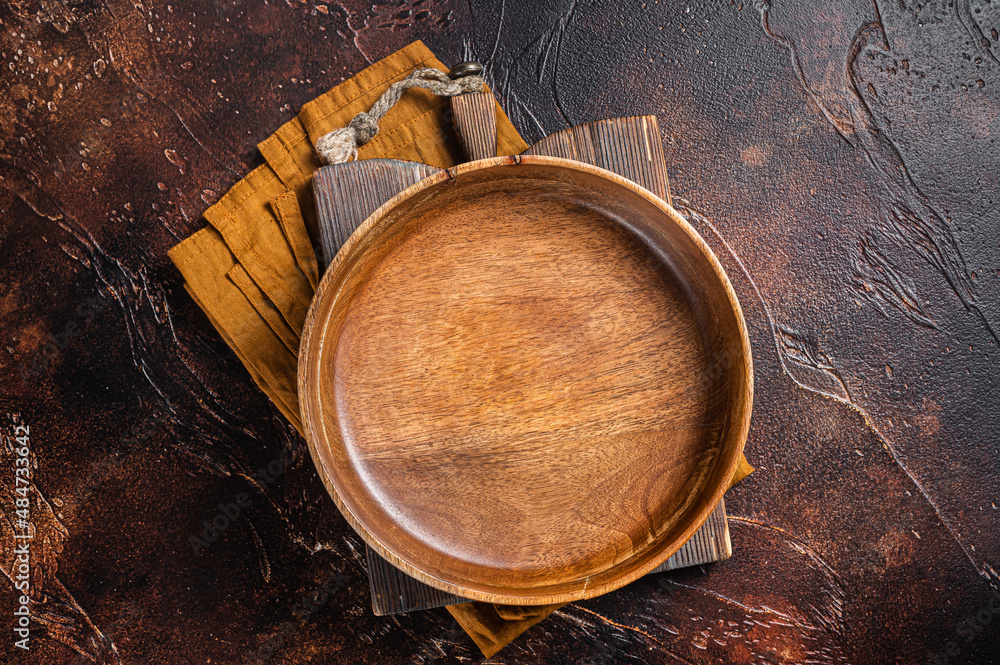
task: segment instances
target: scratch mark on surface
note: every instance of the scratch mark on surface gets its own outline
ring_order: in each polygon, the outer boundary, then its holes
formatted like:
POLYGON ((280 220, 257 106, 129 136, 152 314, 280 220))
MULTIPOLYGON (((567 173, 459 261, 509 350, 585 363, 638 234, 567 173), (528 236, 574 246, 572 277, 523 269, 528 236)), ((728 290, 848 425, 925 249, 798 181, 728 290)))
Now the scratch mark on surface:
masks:
POLYGON ((546 133, 544 127, 538 118, 531 110, 529 104, 524 101, 515 93, 511 92, 508 98, 509 99, 508 106, 512 105, 518 115, 519 125, 523 127, 525 116, 537 130, 538 134, 544 136, 546 133))
POLYGON ((818 553, 803 541, 788 531, 777 526, 747 517, 739 516, 728 516, 727 519, 745 524, 749 526, 776 532, 817 563, 833 578, 842 589, 844 585, 844 580, 818 553))
MULTIPOLYGON (((809 86, 794 42, 790 36, 778 34, 771 26, 769 16, 771 5, 768 0, 755 0, 766 35, 789 51, 796 76, 802 88, 840 135, 853 147, 862 151, 866 160, 879 177, 875 179, 888 195, 888 210, 880 211, 881 219, 877 222, 886 235, 892 237, 937 269, 966 310, 976 316, 996 342, 1000 342, 1000 337, 978 304, 965 259, 949 222, 937 211, 923 192, 915 183, 899 149, 875 121, 875 116, 861 91, 861 84, 865 83, 860 70, 860 56, 863 52, 871 56, 889 53, 890 47, 876 3, 875 7, 877 20, 861 26, 850 44, 847 54, 846 87, 840 93, 840 101, 844 103, 850 118, 838 117, 827 102, 809 86)), ((904 306, 903 312, 912 319, 913 312, 904 306)))
POLYGON ((556 51, 553 60, 553 71, 551 83, 554 102, 557 110, 568 126, 572 126, 574 124, 570 119, 563 106, 558 87, 559 68, 562 52, 563 42, 568 26, 572 21, 577 8, 577 0, 572 0, 568 11, 565 16, 558 21, 557 26, 556 51))
MULTIPOLYGON (((236 158, 233 154, 227 155, 236 162, 237 169, 231 164, 223 161, 211 150, 205 144, 194 132, 189 123, 173 105, 164 96, 148 90, 140 85, 139 88, 153 99, 157 100, 165 106, 176 118, 183 129, 199 148, 203 151, 215 162, 228 172, 239 178, 246 170, 246 165, 236 158)), ((188 105, 192 107, 194 113, 201 115, 195 106, 183 99, 188 105)))
POLYGON ((55 200, 43 189, 37 174, 15 165, 12 160, 4 155, 0 155, 0 182, 4 182, 9 192, 21 200, 38 215, 53 221, 61 220, 63 214, 55 200))
POLYGON ((819 348, 818 342, 809 339, 780 323, 777 328, 777 338, 784 356, 792 363, 790 369, 794 366, 799 372, 798 379, 809 386, 813 390, 847 402, 851 401, 850 394, 844 381, 834 366, 831 357, 819 348))
POLYGON ((362 48, 359 42, 360 34, 369 27, 367 17, 366 17, 362 26, 360 29, 356 28, 352 24, 355 14, 344 6, 342 2, 326 5, 329 7, 336 7, 339 13, 344 19, 344 25, 351 33, 352 42, 355 48, 362 56, 370 66, 375 63, 366 51, 362 48))
POLYGON ((995 63, 1000 64, 1000 61, 994 53, 992 49, 992 44, 986 36, 978 22, 975 18, 972 9, 971 0, 955 0, 954 5, 955 14, 966 33, 970 38, 974 47, 977 51, 991 60, 995 63))
POLYGON ((491 65, 495 62, 495 58, 498 50, 503 27, 506 9, 506 0, 501 0, 500 16, 497 25, 497 29, 494 43, 491 54, 488 60, 488 64, 491 65))
POLYGON ((845 399, 832 394, 820 391, 801 381, 790 370, 778 334, 779 327, 775 322, 773 315, 760 290, 743 261, 710 220, 696 211, 686 199, 675 195, 673 199, 675 203, 674 207, 689 221, 694 220, 708 229, 723 245, 736 262, 752 287, 763 309, 770 328, 779 361, 785 374, 798 386, 808 391, 817 393, 843 403, 856 410, 862 417, 866 425, 879 439, 883 448, 927 502, 978 573, 984 575, 983 569, 977 564, 970 551, 962 541, 955 527, 942 511, 940 507, 901 459, 890 440, 876 425, 867 411, 851 399, 845 399))
MULTIPOLYGON (((861 92, 860 54, 889 53, 890 47, 876 3, 876 20, 860 27, 848 48, 846 77, 848 84, 839 96, 851 118, 837 116, 826 101, 809 85, 793 39, 787 35, 778 34, 770 24, 769 15, 771 5, 768 0, 755 0, 765 34, 789 52, 797 79, 808 96, 847 143, 863 152, 866 160, 878 176, 876 180, 888 195, 888 210, 882 210, 879 223, 882 229, 937 269, 964 307, 978 318, 997 343, 1000 338, 990 322, 978 306, 965 259, 949 223, 934 208, 927 197, 914 182, 899 149, 877 125, 874 114, 861 92)), ((903 309, 904 313, 911 317, 912 312, 903 309)))
POLYGON ((968 276, 964 257, 947 222, 933 209, 928 199, 914 182, 899 150, 876 125, 871 109, 860 92, 860 83, 864 82, 859 70, 859 55, 874 43, 881 43, 883 52, 888 52, 888 44, 880 24, 870 23, 860 29, 852 42, 848 59, 848 73, 851 84, 849 99, 860 145, 870 165, 879 175, 878 181, 889 195, 892 208, 886 221, 911 247, 939 270, 962 302, 968 306, 974 301, 975 296, 968 276))
POLYGON ((265 582, 269 582, 271 575, 271 569, 265 547, 252 522, 248 522, 253 540, 257 550, 261 573, 265 582))
POLYGON ((788 36, 778 34, 771 29, 769 13, 771 9, 770 0, 754 0, 754 4, 761 16, 762 28, 766 35, 774 41, 789 51, 795 73, 799 83, 809 98, 816 106, 845 142, 854 147, 852 136, 854 129, 850 123, 833 115, 807 81, 793 40, 788 36))
POLYGON ((870 228, 860 240, 860 254, 852 258, 852 264, 854 275, 851 285, 857 293, 872 303, 882 314, 887 315, 884 305, 888 304, 904 314, 915 323, 923 327, 937 329, 937 325, 932 319, 921 303, 912 281, 904 275, 893 265, 879 248, 880 244, 887 244, 885 240, 880 243, 876 235, 878 231, 870 228))
POLYGON ((739 608, 749 614, 772 614, 786 621, 786 626, 800 628, 813 631, 820 629, 816 626, 801 622, 792 617, 773 608, 765 606, 759 609, 747 605, 713 590, 681 584, 674 582, 673 584, 679 587, 703 593, 729 604, 739 608))
MULTIPOLYGON (((603 623, 621 630, 630 631, 643 636, 660 646, 664 652, 682 662, 692 665, 689 661, 673 651, 662 641, 658 639, 649 633, 638 628, 629 625, 616 622, 598 613, 578 605, 573 605, 572 607, 593 616, 603 623)), ((553 614, 563 618, 578 621, 576 618, 561 610, 557 610, 553 614)))

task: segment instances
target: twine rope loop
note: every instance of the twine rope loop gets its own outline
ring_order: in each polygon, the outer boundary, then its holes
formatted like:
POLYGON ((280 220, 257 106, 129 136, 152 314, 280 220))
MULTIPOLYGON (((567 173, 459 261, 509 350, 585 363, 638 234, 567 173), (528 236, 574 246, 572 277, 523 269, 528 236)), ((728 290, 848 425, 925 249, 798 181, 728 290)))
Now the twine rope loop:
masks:
POLYGON ((446 97, 453 97, 461 94, 482 92, 484 88, 483 78, 478 75, 463 76, 452 80, 447 73, 431 68, 416 69, 406 78, 392 84, 372 106, 369 111, 357 114, 346 127, 336 129, 322 136, 317 140, 315 148, 322 162, 328 165, 346 162, 357 158, 358 148, 374 138, 379 133, 379 122, 400 99, 406 90, 415 87, 423 88, 439 96, 446 97))

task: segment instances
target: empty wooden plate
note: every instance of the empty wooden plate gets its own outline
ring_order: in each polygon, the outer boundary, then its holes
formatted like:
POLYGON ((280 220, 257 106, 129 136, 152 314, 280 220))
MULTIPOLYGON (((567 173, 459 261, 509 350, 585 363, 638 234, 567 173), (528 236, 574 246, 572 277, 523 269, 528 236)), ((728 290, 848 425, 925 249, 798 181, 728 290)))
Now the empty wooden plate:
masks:
POLYGON ((308 315, 300 350, 299 389, 307 440, 321 477, 344 516, 371 547, 397 567, 432 586, 468 598, 506 604, 548 604, 597 596, 635 580, 664 561, 696 532, 720 500, 734 472, 746 438, 752 399, 752 365, 746 329, 735 294, 717 259, 692 227, 664 201, 626 179, 579 162, 538 155, 480 160, 427 177, 384 204, 348 239, 324 276, 308 315))

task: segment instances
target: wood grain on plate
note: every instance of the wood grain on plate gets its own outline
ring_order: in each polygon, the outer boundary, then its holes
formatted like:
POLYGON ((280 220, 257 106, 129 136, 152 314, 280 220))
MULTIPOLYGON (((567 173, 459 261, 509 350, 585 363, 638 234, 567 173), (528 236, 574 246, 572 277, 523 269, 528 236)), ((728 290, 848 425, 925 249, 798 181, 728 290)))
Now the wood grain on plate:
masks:
POLYGON ((662 201, 624 179, 576 162, 528 156, 476 162, 428 177, 378 211, 344 246, 321 285, 303 339, 299 381, 311 448, 325 482, 350 523, 388 561, 437 588, 471 598, 506 603, 543 604, 599 595, 652 570, 683 544, 712 512, 731 476, 746 433, 750 392, 749 351, 738 306, 718 263, 686 222, 662 201))

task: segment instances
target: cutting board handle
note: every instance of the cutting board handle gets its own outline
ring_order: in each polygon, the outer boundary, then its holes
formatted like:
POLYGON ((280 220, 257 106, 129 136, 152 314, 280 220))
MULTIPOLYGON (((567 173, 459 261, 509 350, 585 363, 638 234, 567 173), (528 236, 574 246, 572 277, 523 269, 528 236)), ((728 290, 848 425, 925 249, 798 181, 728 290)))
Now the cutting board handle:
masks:
MULTIPOLYGON (((495 157, 497 153, 496 112, 496 101, 491 91, 487 90, 480 93, 471 93, 450 97, 450 105, 453 122, 463 148, 469 160, 473 161, 495 157)), ((469 74, 474 68, 478 68, 477 75, 483 68, 477 63, 459 63, 449 73, 450 78, 469 74)))

